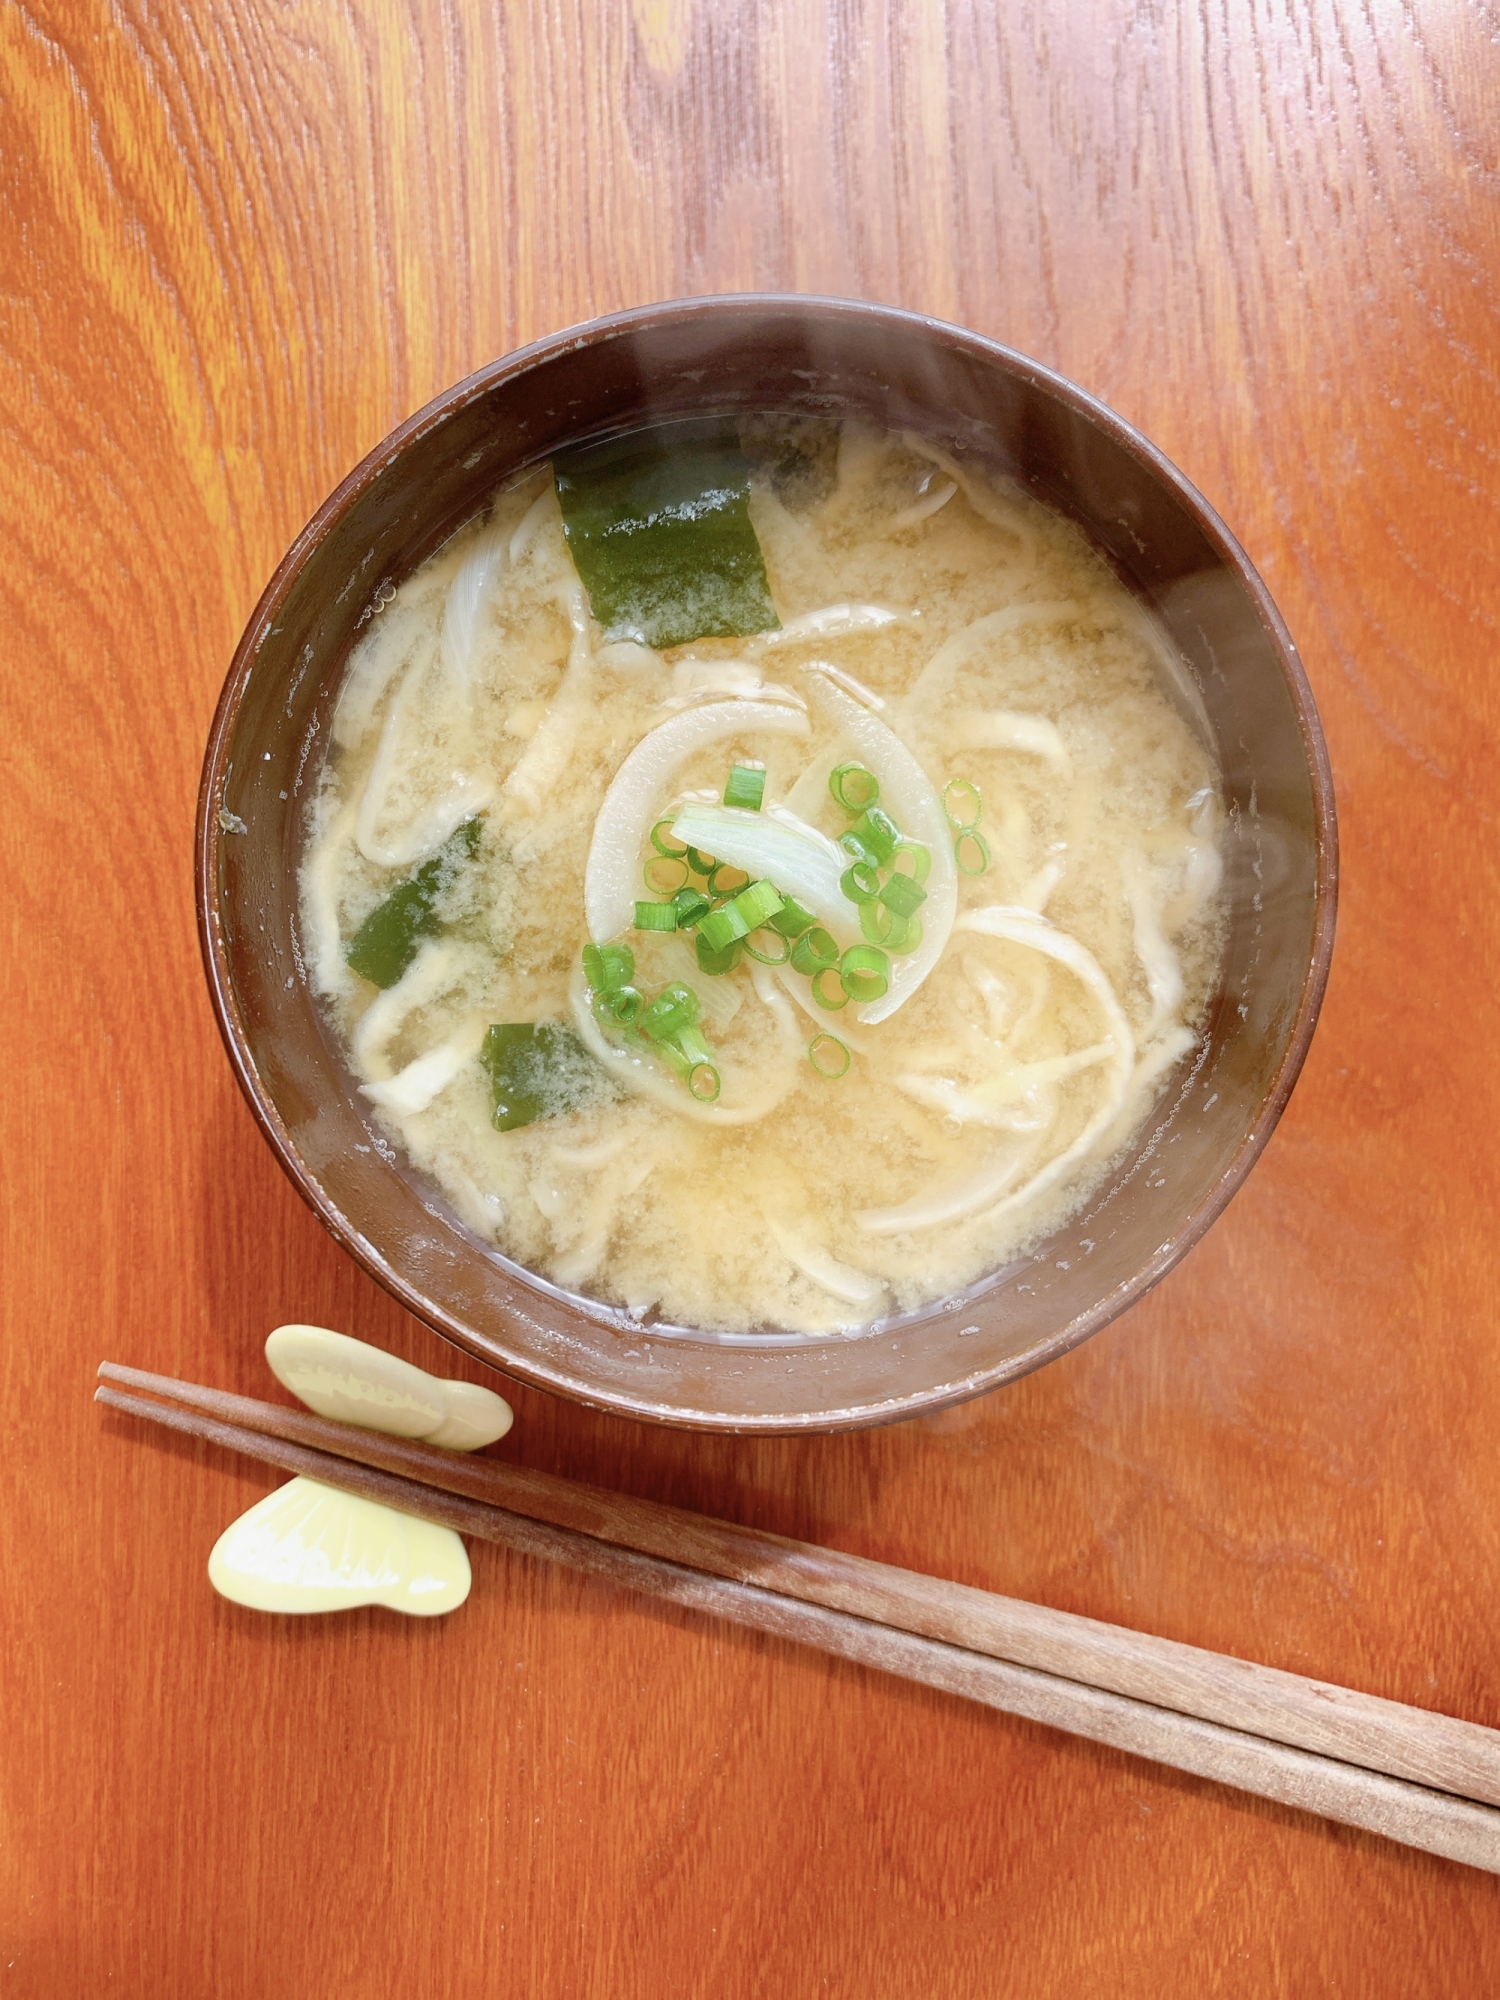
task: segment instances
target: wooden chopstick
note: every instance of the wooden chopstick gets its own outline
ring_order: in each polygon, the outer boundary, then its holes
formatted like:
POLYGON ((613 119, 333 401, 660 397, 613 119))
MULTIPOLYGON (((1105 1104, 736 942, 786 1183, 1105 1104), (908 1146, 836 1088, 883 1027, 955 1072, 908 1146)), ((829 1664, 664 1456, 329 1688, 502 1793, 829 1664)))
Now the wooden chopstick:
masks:
POLYGON ((100 1388, 99 1402, 507 1547, 918 1682, 1494 1872, 1500 1872, 1500 1814, 1468 1786, 1493 1781, 1494 1731, 1332 1687, 1328 1727, 1361 1750, 1359 1762, 1306 1750, 1290 1732, 1307 1724, 1296 1703, 1289 1718, 1276 1703, 1280 1683, 1300 1694, 1323 1684, 827 1550, 585 1486, 495 1460, 476 1459, 106 1363, 100 1375, 171 1398, 178 1407, 100 1388), (1413 1732, 1403 1763, 1430 1762, 1437 1741, 1446 1770, 1476 1774, 1437 1790, 1369 1765, 1374 1749, 1398 1748, 1403 1724, 1413 1732), (1189 1699, 1245 1703, 1236 1677, 1249 1673, 1256 1728, 1248 1731, 1183 1706, 1189 1699), (1075 1671, 1064 1673, 1014 1658, 1019 1649, 1061 1651, 1075 1671), (1156 1698, 1121 1691, 1113 1682, 1146 1679, 1156 1698), (1111 1679, 1077 1670, 1088 1661, 1105 1666, 1111 1679), (937 1635, 912 1625, 913 1617, 949 1628, 937 1635), (978 1632, 978 1641, 950 1638, 954 1630, 978 1632))
POLYGON ((1500 1807, 1500 1732, 1319 1681, 851 1555, 590 1486, 499 1460, 471 1457, 318 1418, 304 1412, 105 1362, 99 1375, 267 1434, 300 1443, 684 1565, 940 1640, 1471 1799, 1500 1807))

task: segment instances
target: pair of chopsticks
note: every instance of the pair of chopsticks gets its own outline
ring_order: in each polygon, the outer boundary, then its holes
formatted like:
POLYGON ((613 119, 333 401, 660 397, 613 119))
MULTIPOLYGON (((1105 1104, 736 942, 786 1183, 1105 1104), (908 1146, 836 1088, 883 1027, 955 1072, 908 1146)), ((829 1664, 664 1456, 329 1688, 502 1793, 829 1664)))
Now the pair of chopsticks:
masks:
POLYGON ((96 1401, 475 1537, 949 1693, 1454 1860, 1500 1874, 1500 1732, 1286 1672, 491 1459, 475 1458, 106 1362, 96 1401))

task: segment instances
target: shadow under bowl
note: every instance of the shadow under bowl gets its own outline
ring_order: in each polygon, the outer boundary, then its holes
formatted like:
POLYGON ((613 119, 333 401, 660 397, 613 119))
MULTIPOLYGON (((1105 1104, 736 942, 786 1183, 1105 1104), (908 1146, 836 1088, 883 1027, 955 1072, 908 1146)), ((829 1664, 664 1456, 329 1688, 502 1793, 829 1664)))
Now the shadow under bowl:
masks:
POLYGON ((1228 1202, 1271 1133, 1304 1060, 1326 980, 1335 923, 1336 834, 1331 773, 1313 699, 1289 636, 1251 564, 1212 509, 1149 442, 1084 392, 1022 356, 961 329, 883 307, 809 298, 745 296, 643 307, 545 340, 470 376, 408 420, 350 474, 286 553, 239 644, 212 726, 199 801, 196 881, 208 982, 231 1059, 257 1119, 295 1185, 355 1259, 413 1313, 464 1350, 528 1383, 627 1416, 725 1431, 818 1432, 888 1421, 980 1394, 1069 1350, 1124 1309, 1183 1256, 1228 1202), (1018 481, 1077 522, 1172 636, 1213 728, 1226 795, 1228 932, 1221 982, 1201 1057, 1174 1078, 1126 1159, 1068 1223, 1023 1261, 938 1304, 847 1337, 721 1336, 645 1323, 550 1284, 484 1244, 374 1127, 301 967, 295 886, 306 814, 350 644, 375 605, 518 471, 583 438, 675 417, 766 411, 851 414, 892 429, 911 428, 1018 481))

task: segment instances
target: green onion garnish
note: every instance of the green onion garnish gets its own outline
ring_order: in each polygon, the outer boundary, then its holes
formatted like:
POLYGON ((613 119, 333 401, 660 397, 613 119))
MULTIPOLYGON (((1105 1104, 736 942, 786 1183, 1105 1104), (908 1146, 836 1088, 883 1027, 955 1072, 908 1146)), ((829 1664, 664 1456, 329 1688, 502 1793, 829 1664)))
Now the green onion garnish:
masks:
POLYGON ((686 1066, 685 1077, 689 1091, 699 1102, 712 1102, 718 1098, 721 1086, 719 1072, 712 1059, 712 1053, 696 1028, 688 1026, 676 1038, 676 1048, 686 1066))
POLYGON ((749 930, 754 930, 780 912, 783 906, 783 899, 769 880, 761 879, 748 885, 734 897, 732 905, 746 922, 749 930))
POLYGON ((867 844, 856 829, 851 829, 839 837, 838 844, 853 862, 875 867, 879 867, 879 857, 874 848, 867 844))
POLYGON ((960 833, 970 832, 979 825, 982 814, 982 799, 977 786, 962 777, 949 780, 943 789, 942 800, 945 813, 951 825, 960 833))
POLYGON ((815 918, 795 898, 789 897, 784 900, 782 910, 768 920, 771 928, 787 938, 797 938, 814 924, 815 918))
POLYGON ((766 772, 763 766, 744 765, 736 763, 732 768, 723 796, 725 806, 757 811, 761 808, 766 780, 766 772))
POLYGON ((911 878, 901 873, 893 873, 880 892, 879 900, 889 908, 896 917, 904 919, 911 917, 925 900, 927 892, 911 878))
POLYGON ((903 955, 915 950, 922 938, 922 926, 918 919, 898 916, 882 901, 860 906, 860 924, 862 935, 869 944, 883 947, 888 954, 903 955))
POLYGON ((845 871, 839 880, 843 896, 858 905, 875 901, 881 891, 878 871, 872 862, 858 862, 845 871))
POLYGON ((731 863, 715 863, 708 875, 707 887, 711 895, 722 899, 734 896, 747 885, 750 879, 746 871, 731 863))
POLYGON ((702 853, 690 845, 685 848, 685 857, 692 872, 707 877, 711 875, 717 864, 714 857, 702 853))
POLYGON ((839 968, 835 966, 825 966, 816 974, 811 983, 812 996, 818 1005, 828 1011, 837 1011, 848 1003, 849 995, 843 983, 839 968), (825 992, 824 981, 833 981, 833 985, 825 992))
POLYGON ((635 966, 633 953, 628 946, 617 943, 601 945, 588 944, 584 947, 582 957, 585 974, 591 989, 597 993, 608 993, 627 987, 634 975, 635 966))
POLYGON ((622 1027, 631 1027, 641 1012, 642 997, 635 987, 627 985, 605 992, 595 994, 594 1006, 595 1016, 602 1022, 611 1022, 622 1027))
POLYGON ((850 1050, 839 1038, 826 1031, 819 1031, 808 1045, 807 1054, 812 1066, 819 1075, 829 1080, 837 1080, 847 1073, 852 1061, 850 1050))
POLYGON ((723 950, 748 934, 752 926, 739 911, 736 900, 731 900, 701 919, 698 926, 698 935, 702 944, 715 951, 723 950))
POLYGON ((677 928, 683 930, 691 928, 712 909, 713 905, 708 895, 692 887, 682 887, 671 900, 676 913, 677 928))
POLYGON ((955 861, 960 871, 970 876, 977 876, 985 873, 990 864, 991 856, 988 844, 983 835, 972 827, 962 830, 955 842, 955 861))
POLYGON ((926 881, 931 868, 931 854, 927 846, 921 842, 902 840, 895 848, 892 859, 892 864, 897 873, 910 873, 912 879, 920 885, 926 881), (909 871, 902 869, 903 859, 910 859, 912 865, 909 871))
MULTIPOLYGON (((689 1062, 713 1062, 713 1053, 704 1040, 698 1027, 689 1022, 676 1036, 676 1045, 689 1062)), ((691 989, 684 987, 684 991, 691 993, 691 989)), ((693 999, 696 1005, 696 994, 693 999)))
POLYGON ((671 896, 686 884, 689 872, 686 860, 680 857, 664 856, 658 854, 649 858, 643 867, 643 879, 646 886, 659 896, 671 896))
POLYGON ((721 1084, 718 1069, 712 1063, 700 1062, 692 1067, 687 1078, 688 1089, 697 1102, 714 1102, 720 1096, 721 1084))
POLYGON ((883 901, 873 899, 859 907, 859 917, 861 932, 867 942, 873 945, 888 946, 898 928, 904 930, 904 921, 895 917, 883 901))
POLYGON ((892 819, 877 806, 872 806, 861 817, 850 831, 870 850, 880 865, 888 865, 901 838, 900 830, 892 819))
POLYGON ((673 859, 683 859, 690 851, 682 842, 675 845, 669 844, 672 821, 668 819, 659 820, 653 828, 650 836, 652 844, 660 855, 673 859))
POLYGON ((889 961, 885 952, 869 944, 849 948, 843 955, 839 967, 840 977, 849 997, 860 1003, 878 1000, 888 991, 890 976, 889 961))
POLYGON ((695 941, 697 962, 701 971, 708 975, 719 976, 727 974, 733 970, 740 958, 742 946, 738 939, 721 948, 710 947, 704 940, 701 924, 695 941))
POLYGON ((856 762, 847 762, 836 767, 829 776, 829 790, 835 801, 846 811, 857 814, 876 804, 879 798, 879 784, 873 773, 856 762))
POLYGON ((791 942, 766 925, 742 940, 742 948, 747 955, 761 963, 772 966, 788 964, 791 954, 791 942), (752 941, 759 938, 763 945, 775 944, 780 947, 779 954, 760 948, 752 941))
POLYGON ((635 905, 635 928, 642 931, 661 932, 675 931, 678 927, 678 914, 673 902, 659 902, 637 901, 635 905))
POLYGON ((815 926, 802 934, 795 942, 791 956, 792 968, 810 978, 825 969, 837 967, 839 959, 839 949, 835 939, 825 928, 815 926))
POLYGON ((658 1043, 681 1038, 682 1030, 693 1028, 701 1013, 701 1002, 691 987, 676 981, 666 987, 640 1017, 640 1030, 651 1040, 658 1043))

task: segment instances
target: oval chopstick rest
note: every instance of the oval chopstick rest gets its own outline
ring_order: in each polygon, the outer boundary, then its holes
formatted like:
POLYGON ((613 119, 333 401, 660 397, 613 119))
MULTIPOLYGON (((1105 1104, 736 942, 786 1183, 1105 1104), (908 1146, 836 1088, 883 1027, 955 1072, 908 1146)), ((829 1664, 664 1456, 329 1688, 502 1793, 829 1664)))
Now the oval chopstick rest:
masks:
MULTIPOLYGON (((472 1575, 462 1540, 449 1530, 299 1476, 260 1501, 222 1534, 209 1557, 209 1580, 220 1594, 249 1608, 286 1613, 323 1612, 376 1604, 411 1615, 432 1616, 457 1608, 468 1596, 472 1575)), ((476 1385, 437 1378, 366 1343, 316 1326, 290 1325, 276 1329, 266 1342, 266 1358, 279 1381, 317 1414, 370 1429, 463 1450, 477 1449, 509 1431, 513 1414, 504 1399, 476 1385)))
POLYGON ((292 1323, 278 1328, 267 1338, 265 1353, 276 1379, 317 1414, 335 1420, 465 1451, 481 1448, 508 1433, 514 1420, 510 1407, 499 1395, 476 1385, 438 1378, 367 1343, 323 1328, 292 1323))

